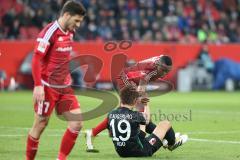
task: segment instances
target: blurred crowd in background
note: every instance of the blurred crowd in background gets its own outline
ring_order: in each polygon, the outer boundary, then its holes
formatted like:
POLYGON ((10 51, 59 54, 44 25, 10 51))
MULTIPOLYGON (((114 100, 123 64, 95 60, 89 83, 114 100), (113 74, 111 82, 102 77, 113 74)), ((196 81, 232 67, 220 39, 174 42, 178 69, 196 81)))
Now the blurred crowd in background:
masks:
MULTIPOLYGON (((147 42, 151 41, 164 42, 197 43, 236 43, 240 42, 240 0, 78 0, 82 2, 87 9, 87 15, 85 20, 75 37, 77 41, 92 40, 98 41, 117 40, 121 40, 125 39, 130 40, 147 42)), ((56 19, 65 0, 0 0, 0 39, 16 39, 21 40, 30 39, 34 39, 40 30, 48 23, 56 19)))

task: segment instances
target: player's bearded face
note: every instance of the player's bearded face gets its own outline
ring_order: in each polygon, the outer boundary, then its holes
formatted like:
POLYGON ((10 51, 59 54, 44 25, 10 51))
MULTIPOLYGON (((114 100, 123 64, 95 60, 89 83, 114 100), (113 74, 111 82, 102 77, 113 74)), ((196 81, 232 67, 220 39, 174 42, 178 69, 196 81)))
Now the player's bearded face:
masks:
POLYGON ((81 23, 82 22, 84 17, 79 15, 75 15, 73 16, 69 16, 69 17, 66 22, 66 28, 71 31, 75 31, 76 29, 80 27, 81 23))

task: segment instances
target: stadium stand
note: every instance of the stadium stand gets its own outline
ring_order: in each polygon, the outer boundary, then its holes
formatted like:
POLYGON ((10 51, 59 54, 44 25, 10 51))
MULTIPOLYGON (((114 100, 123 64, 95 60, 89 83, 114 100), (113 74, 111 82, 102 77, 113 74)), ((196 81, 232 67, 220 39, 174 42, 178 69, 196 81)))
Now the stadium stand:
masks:
MULTIPOLYGON (((180 1, 168 0, 87 0, 82 0, 88 11, 86 19, 81 28, 79 33, 75 38, 80 41, 89 40, 101 40, 99 41, 130 39, 134 41, 142 41, 147 42, 151 41, 166 42, 197 43, 197 42, 206 43, 235 43, 240 42, 240 32, 239 23, 240 5, 238 0, 182 0, 180 1)), ((57 18, 57 14, 62 5, 66 1, 62 0, 0 0, 1 5, 0 8, 0 39, 34 39, 38 30, 51 21, 57 18)))

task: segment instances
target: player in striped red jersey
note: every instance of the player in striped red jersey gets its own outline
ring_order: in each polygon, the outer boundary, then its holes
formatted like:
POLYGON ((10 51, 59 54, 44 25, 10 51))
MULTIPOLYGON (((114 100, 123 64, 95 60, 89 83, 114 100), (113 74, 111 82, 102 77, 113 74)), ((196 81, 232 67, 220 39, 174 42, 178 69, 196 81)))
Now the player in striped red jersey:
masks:
MULTIPOLYGON (((64 65, 70 60, 70 53, 72 50, 73 37, 75 30, 79 27, 82 22, 86 12, 86 10, 82 4, 71 0, 65 3, 60 13, 60 17, 55 21, 47 25, 39 34, 35 46, 32 64, 32 73, 34 81, 34 89, 33 94, 34 108, 35 112, 33 125, 28 135, 26 151, 26 160, 34 160, 37 152, 39 140, 42 133, 47 125, 50 116, 54 108, 58 114, 65 116, 68 112, 80 114, 80 105, 74 95, 68 93, 73 93, 70 87, 71 81, 68 65, 64 65)), ((74 145, 80 130, 82 126, 82 122, 80 121, 68 121, 68 126, 63 136, 58 156, 58 160, 66 160, 74 145)))
MULTIPOLYGON (((172 68, 172 61, 170 57, 166 55, 161 55, 159 56, 154 57, 144 60, 143 60, 130 67, 124 68, 116 79, 118 88, 120 90, 126 86, 132 85, 136 87, 143 87, 144 89, 138 88, 143 92, 145 92, 145 87, 147 86, 141 86, 141 84, 140 83, 144 81, 144 84, 147 84, 148 82, 152 82, 160 78, 163 78, 166 74, 170 72, 172 68)), ((96 137, 99 133, 107 128, 107 125, 108 119, 106 118, 95 127, 90 130, 86 130, 86 136, 87 152, 99 152, 96 148, 95 150, 92 142, 92 138, 96 137)), ((140 106, 141 106, 141 102, 140 101, 139 108, 138 106, 139 111, 143 112, 143 110, 140 106)), ((154 124, 150 123, 152 125, 151 128, 154 128, 154 124)))
POLYGON ((124 87, 128 85, 133 85, 138 86, 140 81, 140 80, 144 80, 148 82, 151 82, 164 77, 172 68, 172 61, 170 57, 166 55, 162 55, 154 57, 144 60, 143 60, 130 67, 124 68, 116 79, 117 81, 118 88, 121 90, 124 87))

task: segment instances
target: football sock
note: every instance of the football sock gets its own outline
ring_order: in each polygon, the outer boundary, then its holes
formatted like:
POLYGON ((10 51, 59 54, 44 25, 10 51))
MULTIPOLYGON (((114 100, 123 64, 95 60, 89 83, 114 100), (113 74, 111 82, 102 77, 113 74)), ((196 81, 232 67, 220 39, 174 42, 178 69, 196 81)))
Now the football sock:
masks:
POLYGON ((26 155, 26 160, 34 160, 35 157, 38 149, 39 140, 34 138, 30 135, 29 134, 27 140, 26 155))
POLYGON ((151 121, 150 120, 149 124, 146 125, 146 129, 145 129, 148 134, 151 134, 154 130, 156 127, 156 125, 151 121))
POLYGON ((107 128, 108 118, 106 118, 94 128, 92 128, 92 136, 96 137, 94 136, 96 136, 102 131, 107 128))
POLYGON ((63 136, 61 144, 60 149, 58 156, 58 159, 61 160, 66 160, 67 155, 68 156, 72 149, 78 136, 79 132, 79 131, 70 130, 69 127, 65 132, 63 136))
POLYGON ((165 139, 168 141, 168 145, 170 145, 170 146, 175 144, 175 133, 172 127, 166 132, 166 134, 164 138, 165 139))

